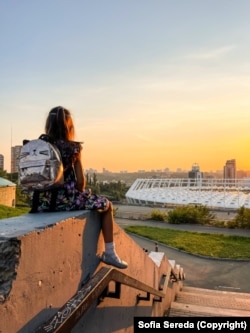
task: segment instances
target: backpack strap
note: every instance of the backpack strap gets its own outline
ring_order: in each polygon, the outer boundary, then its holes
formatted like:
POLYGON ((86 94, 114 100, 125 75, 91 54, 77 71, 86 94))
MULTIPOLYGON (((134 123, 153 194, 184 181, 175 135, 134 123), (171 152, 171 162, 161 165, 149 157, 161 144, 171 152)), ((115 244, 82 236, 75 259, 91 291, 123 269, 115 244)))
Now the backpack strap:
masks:
POLYGON ((50 203, 49 210, 50 212, 54 212, 56 209, 56 202, 58 191, 58 189, 56 188, 51 190, 50 189, 51 193, 50 203))
MULTIPOLYGON (((51 193, 50 203, 48 212, 55 212, 56 210, 56 202, 58 191, 58 189, 57 188, 49 190, 51 193)), ((32 200, 32 204, 31 209, 29 212, 30 213, 37 213, 39 204, 39 198, 41 191, 39 191, 35 190, 33 194, 32 200)))
POLYGON ((31 211, 30 209, 29 213, 36 213, 38 208, 39 202, 39 196, 40 192, 38 191, 34 191, 32 198, 32 202, 31 211))
POLYGON ((53 143, 52 140, 49 135, 45 134, 41 134, 39 137, 39 139, 43 140, 47 142, 53 143))

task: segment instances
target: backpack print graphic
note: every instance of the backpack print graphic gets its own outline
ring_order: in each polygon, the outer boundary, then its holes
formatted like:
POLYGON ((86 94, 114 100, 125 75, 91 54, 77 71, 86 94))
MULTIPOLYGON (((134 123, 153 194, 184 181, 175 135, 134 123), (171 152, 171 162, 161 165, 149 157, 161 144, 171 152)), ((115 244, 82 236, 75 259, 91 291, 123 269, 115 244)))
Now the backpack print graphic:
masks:
POLYGON ((19 163, 19 184, 23 191, 30 191, 39 190, 43 191, 55 188, 62 186, 64 182, 63 171, 63 165, 60 153, 56 146, 49 142, 49 138, 45 135, 41 135, 38 139, 31 140, 29 141, 24 139, 24 143, 21 149, 19 163))

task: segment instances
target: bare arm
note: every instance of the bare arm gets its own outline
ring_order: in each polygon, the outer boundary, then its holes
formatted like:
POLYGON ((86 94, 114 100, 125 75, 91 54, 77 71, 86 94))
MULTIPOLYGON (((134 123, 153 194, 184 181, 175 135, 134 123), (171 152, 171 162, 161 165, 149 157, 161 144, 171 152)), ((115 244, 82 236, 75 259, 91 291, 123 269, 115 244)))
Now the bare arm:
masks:
POLYGON ((84 171, 82 165, 81 158, 80 158, 75 161, 74 166, 76 177, 76 183, 77 188, 79 191, 83 191, 85 189, 86 183, 86 178, 84 174, 84 171))

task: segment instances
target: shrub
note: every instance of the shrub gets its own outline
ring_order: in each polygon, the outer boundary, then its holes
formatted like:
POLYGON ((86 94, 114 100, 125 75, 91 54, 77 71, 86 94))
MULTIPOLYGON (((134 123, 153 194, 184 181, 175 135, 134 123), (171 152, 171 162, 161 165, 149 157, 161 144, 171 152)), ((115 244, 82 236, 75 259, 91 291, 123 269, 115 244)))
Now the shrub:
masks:
POLYGON ((228 222, 227 226, 230 228, 236 228, 249 229, 250 227, 250 209, 243 206, 237 210, 237 214, 234 219, 228 222))
POLYGON ((166 220, 167 216, 166 214, 158 210, 153 210, 150 215, 150 218, 151 220, 162 221, 166 220))
POLYGON ((188 224, 203 224, 207 223, 212 219, 214 218, 214 214, 212 214, 206 206, 200 205, 194 206, 188 205, 184 205, 186 206, 180 206, 173 210, 168 212, 167 217, 168 222, 172 224, 179 224, 183 223, 188 224))

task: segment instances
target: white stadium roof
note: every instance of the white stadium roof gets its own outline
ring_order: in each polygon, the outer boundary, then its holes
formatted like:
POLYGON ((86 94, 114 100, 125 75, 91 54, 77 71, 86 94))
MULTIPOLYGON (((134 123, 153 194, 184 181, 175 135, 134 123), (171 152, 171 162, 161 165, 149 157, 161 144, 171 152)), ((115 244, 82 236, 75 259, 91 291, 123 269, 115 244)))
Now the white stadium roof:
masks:
POLYGON ((240 179, 193 179, 189 178, 185 179, 169 178, 171 179, 136 179, 126 194, 127 201, 132 204, 157 204, 168 205, 201 204, 213 208, 237 209, 243 206, 250 209, 250 178, 240 179))

